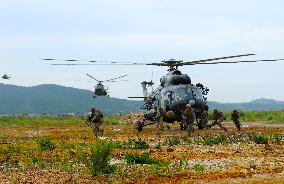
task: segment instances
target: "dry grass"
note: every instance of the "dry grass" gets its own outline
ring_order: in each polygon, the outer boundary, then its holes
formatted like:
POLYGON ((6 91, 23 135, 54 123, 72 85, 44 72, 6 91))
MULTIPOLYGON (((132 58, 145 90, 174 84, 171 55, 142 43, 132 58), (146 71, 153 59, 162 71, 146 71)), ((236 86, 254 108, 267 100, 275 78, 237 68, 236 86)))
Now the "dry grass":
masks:
POLYGON ((59 183, 171 183, 283 183, 284 173, 284 144, 283 139, 275 141, 272 135, 283 136, 284 128, 281 124, 273 125, 261 122, 245 123, 248 127, 243 128, 241 132, 237 132, 232 123, 224 124, 230 130, 225 135, 218 127, 208 130, 196 130, 191 139, 186 138, 186 132, 180 132, 178 124, 170 124, 168 130, 163 131, 160 135, 156 135, 155 125, 147 127, 138 135, 129 122, 131 118, 125 117, 126 122, 115 125, 104 125, 104 139, 110 140, 114 143, 119 141, 120 146, 113 150, 111 164, 116 165, 116 172, 108 175, 92 176, 84 162, 91 157, 91 148, 96 142, 93 131, 82 122, 60 124, 19 126, 7 125, 0 129, 0 181, 15 183, 34 182, 59 183), (152 159, 167 164, 127 164, 123 157, 128 154, 142 155, 148 152, 152 159), (252 133, 271 136, 267 144, 257 144, 249 138, 252 133), (57 146, 53 149, 41 150, 38 146, 38 141, 42 138, 47 138, 57 146), (211 137, 210 141, 224 135, 221 142, 217 141, 212 144, 204 144, 204 137, 211 137), (144 149, 137 149, 132 144, 139 140, 149 145, 144 149), (169 146, 169 140, 174 141, 169 146))

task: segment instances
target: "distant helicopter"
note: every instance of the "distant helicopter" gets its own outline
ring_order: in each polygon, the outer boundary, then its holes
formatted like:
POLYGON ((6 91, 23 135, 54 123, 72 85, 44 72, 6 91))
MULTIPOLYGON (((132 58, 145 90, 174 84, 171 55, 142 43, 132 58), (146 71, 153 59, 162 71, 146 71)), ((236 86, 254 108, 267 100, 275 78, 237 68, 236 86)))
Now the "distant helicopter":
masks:
MULTIPOLYGON (((155 118, 158 110, 160 111, 164 122, 172 123, 176 121, 180 123, 180 127, 183 131, 185 128, 182 122, 182 114, 187 104, 191 104, 191 105, 196 116, 197 128, 202 129, 206 127, 208 122, 208 113, 207 96, 209 89, 200 83, 193 85, 191 79, 187 74, 183 74, 178 69, 178 67, 188 65, 218 64, 233 63, 240 63, 280 61, 284 59, 279 59, 253 60, 231 61, 217 61, 219 60, 235 58, 256 55, 254 54, 246 54, 242 55, 238 55, 208 59, 197 60, 185 62, 181 60, 169 59, 171 60, 165 60, 158 63, 131 63, 125 62, 121 63, 117 62, 110 62, 106 64, 102 63, 93 63, 98 61, 90 60, 88 64, 72 64, 68 63, 58 64, 51 64, 54 65, 143 65, 164 66, 168 67, 168 73, 160 79, 160 86, 148 94, 147 87, 154 85, 152 81, 149 82, 145 81, 141 82, 144 96, 140 97, 129 97, 132 98, 143 98, 145 103, 140 109, 145 109, 144 118, 134 122, 134 128, 141 132, 143 127, 156 123, 155 118)), ((75 60, 65 60, 68 61, 77 61, 75 60)))
POLYGON ((118 77, 102 81, 98 80, 89 74, 86 75, 88 76, 98 82, 98 83, 95 87, 94 95, 93 98, 97 97, 98 96, 108 96, 109 98, 109 93, 107 87, 106 89, 102 83, 105 82, 118 82, 115 80, 128 76, 126 75, 125 75, 118 77))
POLYGON ((6 74, 5 73, 2 77, 2 79, 9 80, 11 77, 6 74))

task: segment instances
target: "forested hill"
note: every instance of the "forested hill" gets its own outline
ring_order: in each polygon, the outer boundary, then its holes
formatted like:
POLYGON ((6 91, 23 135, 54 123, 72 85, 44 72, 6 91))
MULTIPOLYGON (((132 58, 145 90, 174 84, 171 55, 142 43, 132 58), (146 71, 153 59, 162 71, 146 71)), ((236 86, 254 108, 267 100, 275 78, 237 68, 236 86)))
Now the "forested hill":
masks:
MULTIPOLYGON (((32 113, 84 113, 89 111, 89 109, 92 105, 96 105, 101 111, 113 113, 118 112, 136 112, 143 103, 142 101, 135 101, 122 99, 103 97, 99 97, 95 99, 92 98, 93 95, 91 91, 55 85, 48 84, 31 87, 24 87, 12 85, 0 84, 0 114, 32 113)), ((259 99, 244 103, 227 103, 209 102, 210 109, 217 108, 223 111, 230 111, 233 109, 237 109, 249 111, 284 109, 284 102, 281 102, 269 99, 259 99)))
POLYGON ((77 113, 77 112, 81 113, 88 112, 92 105, 96 105, 101 111, 108 112, 130 112, 137 111, 143 103, 142 101, 133 101, 122 99, 104 97, 100 97, 93 99, 93 94, 91 91, 55 85, 48 84, 31 87, 24 87, 9 85, 0 84, 0 114, 30 113, 68 113, 72 112, 77 113))

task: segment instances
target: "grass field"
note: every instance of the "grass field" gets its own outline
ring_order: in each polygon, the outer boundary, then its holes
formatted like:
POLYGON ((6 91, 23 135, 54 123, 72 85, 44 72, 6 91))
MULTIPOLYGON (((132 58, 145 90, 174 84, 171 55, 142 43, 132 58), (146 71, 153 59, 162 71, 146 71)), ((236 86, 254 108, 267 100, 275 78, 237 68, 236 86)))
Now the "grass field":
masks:
POLYGON ((180 132, 178 124, 165 124, 164 129, 158 136, 154 125, 147 127, 139 134, 132 128, 131 121, 136 118, 131 116, 105 117, 103 126, 104 134, 100 139, 96 139, 93 132, 85 123, 85 117, 63 117, 57 118, 45 117, 35 118, 19 117, 0 117, 0 183, 27 183, 31 182, 42 183, 166 183, 284 183, 284 111, 271 111, 267 112, 255 112, 243 113, 241 117, 242 131, 238 133, 226 112, 227 120, 224 124, 230 131, 225 133, 217 127, 206 130, 196 130, 191 138, 186 137, 186 132, 180 132))

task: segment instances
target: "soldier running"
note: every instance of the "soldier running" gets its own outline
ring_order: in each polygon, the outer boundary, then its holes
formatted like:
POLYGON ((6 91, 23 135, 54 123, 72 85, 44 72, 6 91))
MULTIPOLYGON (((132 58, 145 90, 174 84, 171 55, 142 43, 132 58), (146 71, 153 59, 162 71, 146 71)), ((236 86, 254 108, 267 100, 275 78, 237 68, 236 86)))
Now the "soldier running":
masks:
POLYGON ((95 107, 90 108, 91 114, 88 118, 86 122, 88 126, 90 126, 93 130, 95 134, 96 138, 98 136, 98 132, 101 132, 99 133, 103 134, 103 129, 100 129, 100 126, 102 123, 103 114, 99 111, 97 111, 95 107))
POLYGON ((231 118, 233 121, 235 125, 239 132, 241 128, 240 127, 239 112, 237 110, 233 110, 232 115, 231 113, 231 118))
POLYGON ((222 112, 217 110, 218 109, 214 109, 213 112, 213 121, 211 125, 208 125, 209 129, 210 128, 213 126, 218 125, 222 130, 227 131, 227 129, 221 124, 222 120, 223 122, 225 118, 222 112))
POLYGON ((188 104, 187 103, 186 108, 183 112, 182 114, 183 120, 183 122, 187 130, 188 134, 189 138, 190 137, 192 132, 194 132, 193 126, 195 117, 195 115, 190 104, 188 104))

